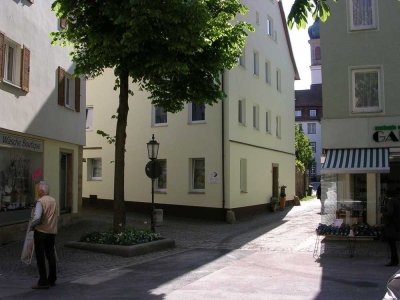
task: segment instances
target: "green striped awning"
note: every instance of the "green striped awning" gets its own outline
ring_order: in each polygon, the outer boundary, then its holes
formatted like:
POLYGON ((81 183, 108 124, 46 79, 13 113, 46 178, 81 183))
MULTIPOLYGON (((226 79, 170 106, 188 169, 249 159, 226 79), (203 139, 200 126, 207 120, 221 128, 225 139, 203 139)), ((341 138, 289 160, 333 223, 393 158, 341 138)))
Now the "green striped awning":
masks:
POLYGON ((321 170, 321 174, 336 173, 367 173, 369 172, 378 173, 390 172, 389 161, 389 148, 358 148, 356 149, 327 149, 326 158, 321 170))

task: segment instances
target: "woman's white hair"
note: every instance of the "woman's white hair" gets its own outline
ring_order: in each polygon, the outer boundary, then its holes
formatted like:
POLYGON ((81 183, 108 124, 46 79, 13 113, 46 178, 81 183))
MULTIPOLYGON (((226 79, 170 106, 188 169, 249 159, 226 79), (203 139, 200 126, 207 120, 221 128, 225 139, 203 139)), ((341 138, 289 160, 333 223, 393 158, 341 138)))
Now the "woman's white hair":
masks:
POLYGON ((46 195, 50 194, 49 193, 49 187, 47 183, 48 182, 42 181, 40 181, 38 186, 38 190, 44 191, 42 192, 46 195))

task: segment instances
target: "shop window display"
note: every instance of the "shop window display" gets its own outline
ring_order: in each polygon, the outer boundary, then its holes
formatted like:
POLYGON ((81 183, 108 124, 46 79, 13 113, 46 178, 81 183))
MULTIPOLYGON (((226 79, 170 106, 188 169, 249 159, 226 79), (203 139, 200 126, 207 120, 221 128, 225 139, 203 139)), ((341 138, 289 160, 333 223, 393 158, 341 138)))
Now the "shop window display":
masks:
POLYGON ((3 147, 5 148, 0 147, 0 213, 5 213, 18 210, 28 209, 33 205, 36 198, 35 195, 35 186, 42 178, 42 153, 38 152, 21 150, 3 147))

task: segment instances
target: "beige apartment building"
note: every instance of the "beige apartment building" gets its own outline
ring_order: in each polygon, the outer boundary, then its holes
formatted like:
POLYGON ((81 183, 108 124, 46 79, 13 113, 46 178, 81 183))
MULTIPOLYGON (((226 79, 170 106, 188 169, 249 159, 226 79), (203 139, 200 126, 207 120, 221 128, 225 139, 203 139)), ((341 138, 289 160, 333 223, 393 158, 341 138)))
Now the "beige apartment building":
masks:
MULTIPOLYGON (((130 109, 128 118, 125 173, 125 196, 127 209, 148 211, 151 201, 151 180, 145 175, 145 166, 148 161, 146 144, 153 135, 160 144, 158 157, 162 167, 162 174, 155 182, 155 197, 156 207, 164 209, 164 214, 174 214, 223 219, 227 211, 233 212, 237 218, 247 214, 266 210, 272 195, 277 194, 280 186, 285 185, 288 200, 293 199, 295 186, 294 119, 294 81, 298 75, 292 52, 282 5, 277 1, 248 0, 243 2, 250 10, 243 18, 257 30, 249 34, 243 56, 238 59, 238 66, 223 73, 223 89, 227 96, 225 100, 212 106, 189 104, 181 112, 174 114, 164 112, 162 108, 153 106, 148 98, 148 93, 131 84, 135 96, 130 96, 130 109)), ((113 90, 115 78, 112 70, 107 70, 102 76, 88 81, 87 94, 87 116, 86 131, 87 142, 84 148, 83 185, 84 205, 112 207, 114 172, 114 147, 96 132, 101 130, 114 136, 116 122, 111 117, 117 109, 118 93, 113 90)))

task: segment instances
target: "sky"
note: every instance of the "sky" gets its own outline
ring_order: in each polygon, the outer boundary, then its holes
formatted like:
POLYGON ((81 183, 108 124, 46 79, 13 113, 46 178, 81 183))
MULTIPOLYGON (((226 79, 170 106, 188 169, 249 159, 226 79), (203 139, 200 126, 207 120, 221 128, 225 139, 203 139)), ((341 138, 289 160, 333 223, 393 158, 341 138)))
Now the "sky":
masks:
MULTIPOLYGON (((311 65, 310 56, 310 47, 308 42, 309 38, 308 33, 308 28, 302 29, 297 29, 294 25, 293 28, 289 29, 289 33, 293 51, 298 71, 300 76, 300 80, 295 81, 295 90, 310 89, 311 80, 310 63, 311 65)), ((283 5, 285 14, 287 18, 294 0, 281 0, 283 5)), ((307 26, 311 26, 314 22, 312 18, 309 17, 307 26)))

